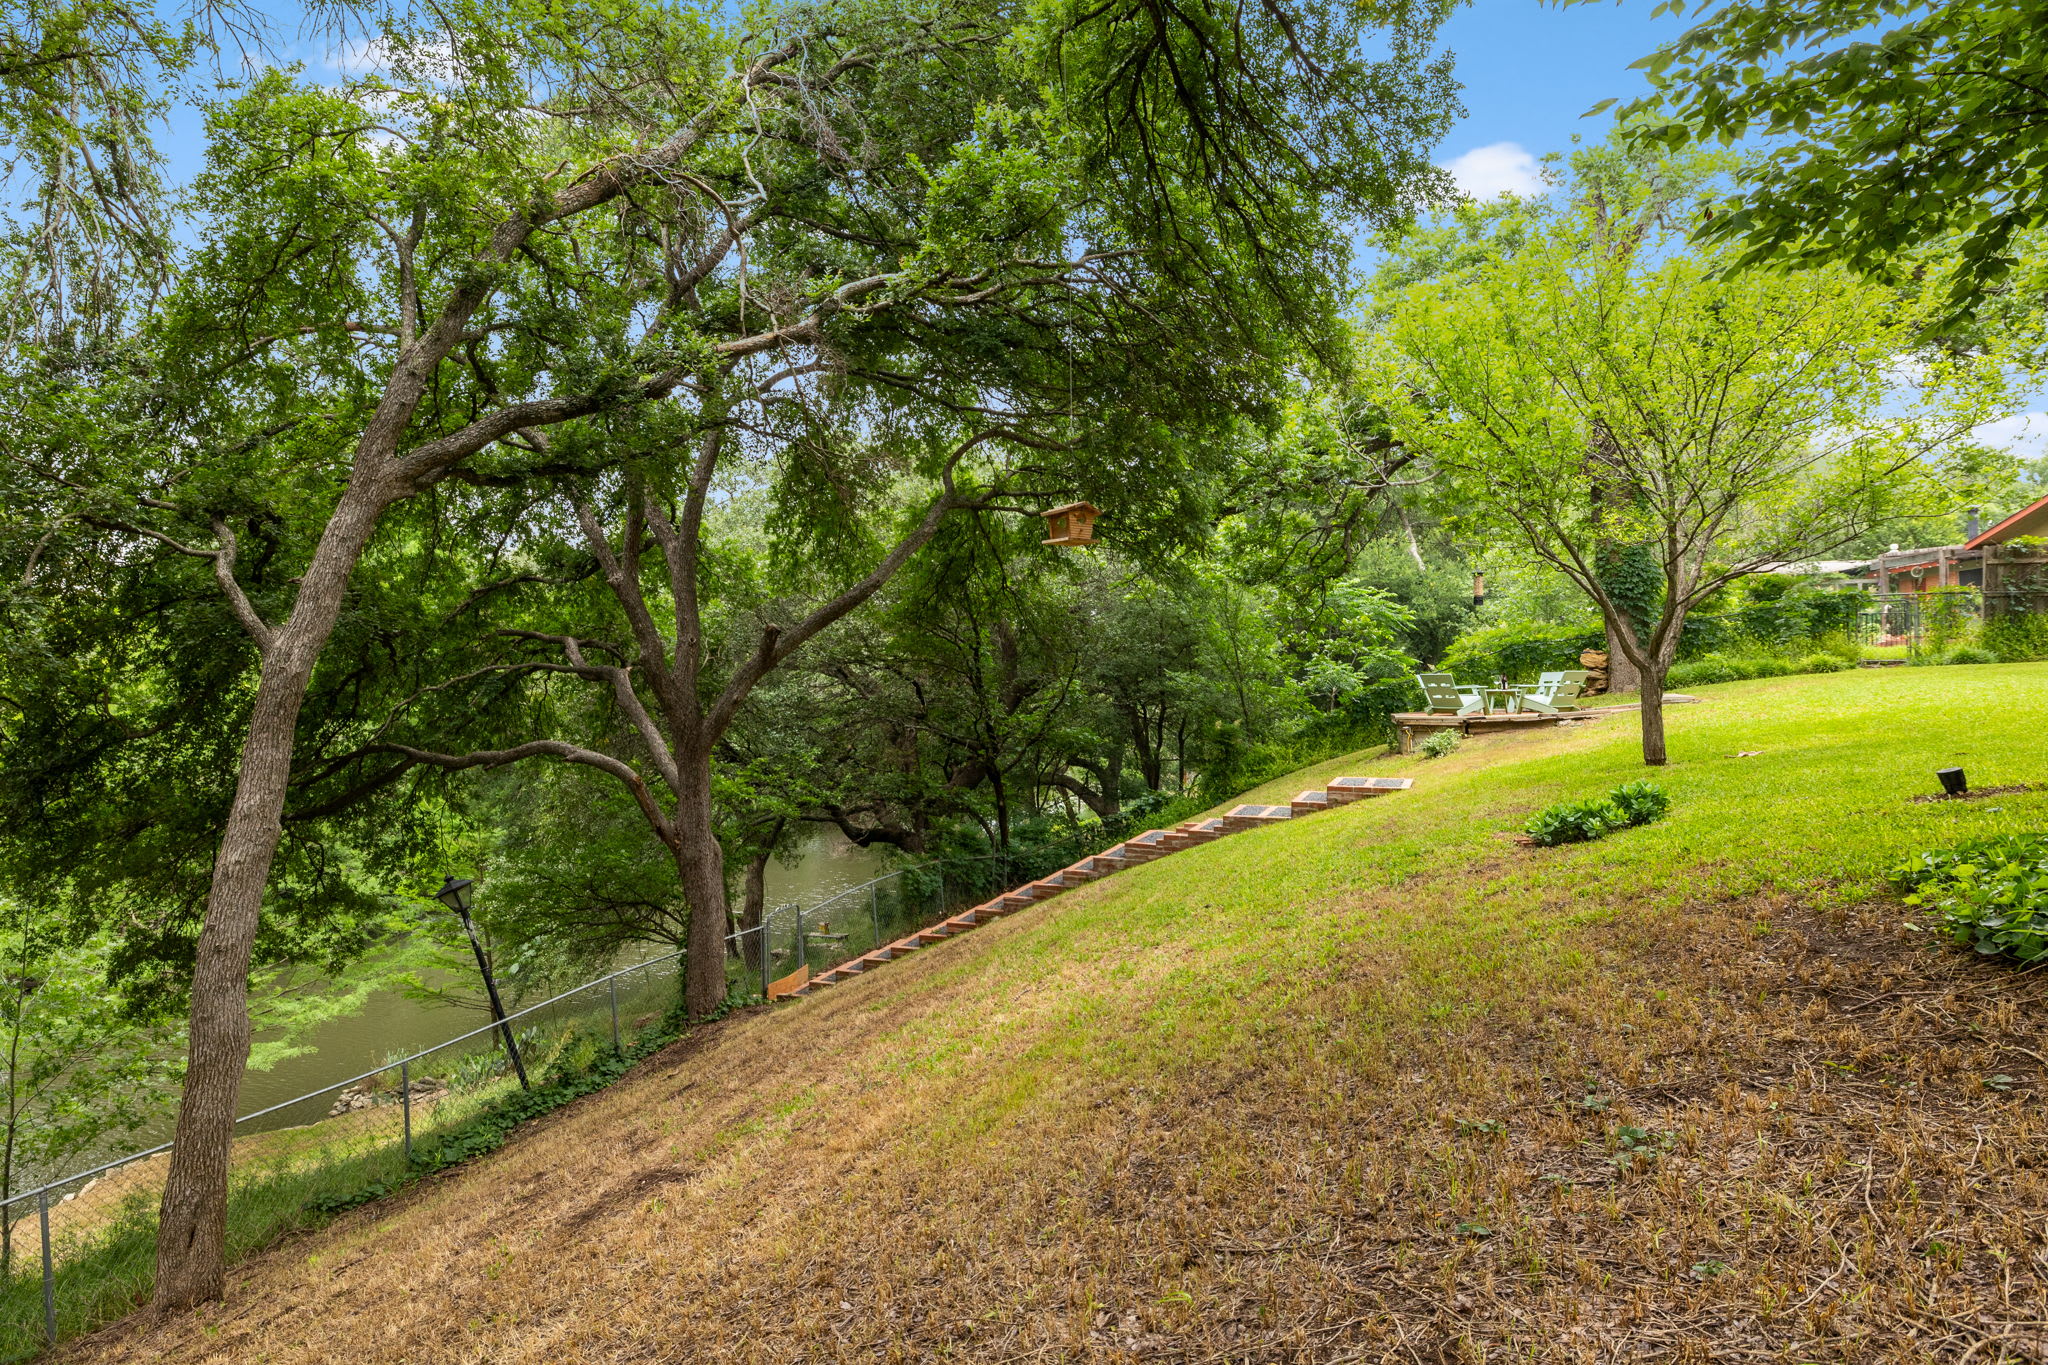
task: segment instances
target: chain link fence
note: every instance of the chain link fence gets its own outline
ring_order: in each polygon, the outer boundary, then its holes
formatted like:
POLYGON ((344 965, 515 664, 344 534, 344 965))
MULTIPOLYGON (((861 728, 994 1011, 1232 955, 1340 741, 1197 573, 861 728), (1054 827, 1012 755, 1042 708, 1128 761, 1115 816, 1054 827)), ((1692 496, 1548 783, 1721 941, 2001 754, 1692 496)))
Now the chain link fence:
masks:
MULTIPOLYGON (((375 1068, 238 1119, 230 1165, 228 1254, 231 1261, 273 1242, 279 1235, 395 1188, 417 1169, 437 1167, 470 1154, 475 1124, 520 1091, 522 1070, 533 1083, 586 1074, 604 1055, 628 1056, 678 999, 683 954, 673 951, 598 978, 419 1051, 389 1057, 375 1068)), ((167 1142, 0 1200, 0 1363, 28 1359, 61 1337, 85 1331, 146 1302, 153 1279, 155 1233, 171 1145, 167 1142)), ((741 998, 765 997, 767 983, 807 965, 815 972, 831 968, 1107 846, 1143 820, 1137 813, 1028 850, 905 867, 809 906, 783 905, 726 938, 730 993, 741 998)))
MULTIPOLYGON (((419 1051, 389 1058, 378 1067, 237 1119, 230 1163, 228 1250, 230 1261, 269 1243, 282 1233, 397 1186, 415 1166, 459 1157, 467 1126, 521 1089, 514 1053, 532 1081, 581 1073, 605 1053, 623 1054, 676 998, 681 953, 669 953, 603 976, 419 1051)), ((0 1203, 0 1362, 27 1359, 60 1337, 86 1330, 145 1301, 153 1278, 155 1232, 171 1147, 166 1143, 42 1185, 0 1203)))

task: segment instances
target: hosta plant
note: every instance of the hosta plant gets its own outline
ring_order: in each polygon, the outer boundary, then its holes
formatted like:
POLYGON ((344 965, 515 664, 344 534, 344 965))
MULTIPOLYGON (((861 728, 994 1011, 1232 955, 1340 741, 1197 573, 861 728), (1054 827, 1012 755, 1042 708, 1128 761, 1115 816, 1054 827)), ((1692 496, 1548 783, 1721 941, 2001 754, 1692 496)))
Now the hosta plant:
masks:
POLYGON ((1922 852, 1893 869, 1891 879, 1906 892, 1904 901, 1935 917, 1955 941, 1987 956, 2005 955, 2027 964, 2048 957, 2048 832, 1998 836, 1972 841, 1947 849, 1922 852))
POLYGON ((1546 846, 1594 840, 1616 831, 1653 822, 1662 817, 1669 808, 1669 798, 1660 788, 1644 780, 1620 785, 1605 797, 1552 805, 1530 817, 1523 830, 1535 844, 1546 846))

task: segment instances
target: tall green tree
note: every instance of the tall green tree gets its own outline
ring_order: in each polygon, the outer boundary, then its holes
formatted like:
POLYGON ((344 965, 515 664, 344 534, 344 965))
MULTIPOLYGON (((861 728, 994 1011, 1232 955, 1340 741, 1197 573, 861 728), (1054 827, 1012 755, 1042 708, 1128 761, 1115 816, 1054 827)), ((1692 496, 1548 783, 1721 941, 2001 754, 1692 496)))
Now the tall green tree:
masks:
POLYGON ((1404 441, 1423 447, 1475 505, 1570 579, 1600 608, 1611 637, 1640 672, 1644 761, 1666 762, 1662 686, 1690 608, 1726 583, 1772 562, 1814 557, 1888 523, 1940 510, 1951 501, 1941 481, 1973 452, 1962 437, 1997 408, 1998 375, 1992 366, 1916 354, 1919 319, 1894 293, 1835 269, 1783 275, 1721 270, 1723 262, 1684 253, 1673 228, 1648 233, 1642 249, 1620 257, 1600 245, 1612 222, 1581 201, 1546 211, 1539 236, 1517 254, 1464 275, 1452 286, 1415 286, 1394 309, 1384 338, 1383 388, 1404 441), (1604 570, 1603 543, 1648 545, 1663 583, 1662 601, 1645 631, 1604 570))
MULTIPOLYGON (((248 975, 298 763, 301 714, 362 562, 399 510, 456 481, 584 480, 610 524, 608 553, 636 574, 652 497, 687 506, 699 450, 736 439, 728 389, 833 373, 837 355, 972 349, 974 326, 1029 289, 1088 281, 1069 313, 1015 324, 1105 334, 1129 301, 1152 300, 1240 405, 1266 381, 1281 324, 1304 344, 1329 348, 1351 218, 1382 224, 1441 185, 1426 156, 1452 105, 1446 65, 1429 47, 1442 2, 1380 8, 1368 33, 1340 5, 1222 6, 1197 12, 1043 3, 1023 9, 845 3, 767 11, 740 24, 619 6, 537 10, 511 0, 381 25, 387 70, 335 89, 268 72, 210 111, 210 166, 193 191, 176 286, 163 306, 90 371, 43 366, 17 386, 12 468, 42 481, 53 525, 121 535, 202 566, 246 641, 247 714, 192 968, 189 1066, 163 1208, 156 1303, 175 1309, 220 1293, 229 1136, 249 1038, 248 975), (673 453, 674 477, 642 468, 644 495, 604 471, 654 454, 621 426, 636 409, 673 453)), ((690 752, 778 658, 771 640, 742 661, 709 712, 678 682, 677 740, 690 752)), ((793 512, 824 532, 847 528, 829 468, 789 483, 793 512)), ((904 456, 921 478, 940 481, 945 452, 988 440, 977 427, 904 456)), ((687 625, 637 641, 649 662, 673 648, 672 680, 696 665, 687 625)), ((687 855, 707 907, 718 905, 715 849, 687 855)), ((1171 500, 1121 513, 1132 534, 1175 519, 1171 500)), ((701 783, 680 783, 691 829, 701 829, 701 783)), ((1013 405, 1045 407, 1043 365, 1013 405)), ((387 769, 358 772, 357 790, 394 780, 387 769)), ((915 396, 925 381, 913 367, 892 380, 915 396)), ((1170 449, 1171 431, 1132 446, 1170 449)))

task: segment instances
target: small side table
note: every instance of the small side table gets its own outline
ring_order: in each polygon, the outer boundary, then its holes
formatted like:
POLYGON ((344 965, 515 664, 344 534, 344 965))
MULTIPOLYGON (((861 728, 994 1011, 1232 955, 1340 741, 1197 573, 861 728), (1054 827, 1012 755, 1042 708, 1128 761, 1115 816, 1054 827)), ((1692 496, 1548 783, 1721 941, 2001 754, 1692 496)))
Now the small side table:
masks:
POLYGON ((1486 714, 1513 714, 1518 711, 1521 692, 1519 688, 1511 687, 1488 687, 1483 689, 1484 709, 1486 714))

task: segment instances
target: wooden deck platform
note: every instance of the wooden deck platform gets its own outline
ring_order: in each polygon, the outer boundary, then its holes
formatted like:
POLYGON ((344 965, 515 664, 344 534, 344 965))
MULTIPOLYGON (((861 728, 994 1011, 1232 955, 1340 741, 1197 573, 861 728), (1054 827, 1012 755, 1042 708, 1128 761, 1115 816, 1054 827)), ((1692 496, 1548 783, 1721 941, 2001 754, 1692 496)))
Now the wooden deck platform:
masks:
MULTIPOLYGON (((1608 705, 1594 705, 1556 714, 1532 713, 1451 715, 1426 713, 1395 713, 1390 718, 1395 724, 1399 753, 1411 753, 1418 739, 1438 730, 1455 729, 1466 735, 1494 733, 1530 727, 1553 726, 1569 721, 1598 720, 1619 713, 1639 710, 1639 704, 1631 701, 1608 705)), ((1701 698, 1670 691, 1663 698, 1665 706, 1696 704, 1701 698)))
POLYGON ((1439 730, 1455 730, 1467 736, 1533 727, 1553 726, 1570 717, 1584 717, 1584 712, 1558 714, 1520 713, 1486 715, 1474 714, 1465 716, 1425 713, 1396 713, 1391 718, 1396 728, 1400 753, 1411 753, 1419 739, 1439 730))

